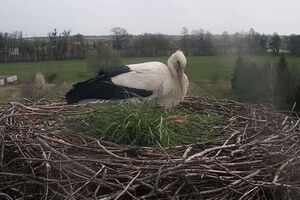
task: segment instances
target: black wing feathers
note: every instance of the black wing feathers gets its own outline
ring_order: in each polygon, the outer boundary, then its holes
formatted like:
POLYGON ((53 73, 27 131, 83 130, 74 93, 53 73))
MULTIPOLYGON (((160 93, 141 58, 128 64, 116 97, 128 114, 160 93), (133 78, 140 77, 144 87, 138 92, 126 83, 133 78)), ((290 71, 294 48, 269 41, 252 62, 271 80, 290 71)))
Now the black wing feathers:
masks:
POLYGON ((105 77, 109 78, 125 73, 130 72, 131 70, 128 66, 124 65, 122 66, 112 67, 107 69, 106 71, 101 70, 100 72, 99 70, 98 76, 107 76, 105 77))
POLYGON ((95 99, 112 100, 130 98, 139 96, 142 97, 146 97, 152 95, 152 91, 144 90, 142 89, 130 88, 114 84, 111 80, 112 77, 125 73, 130 72, 130 67, 126 66, 117 67, 111 68, 105 72, 100 70, 97 77, 90 79, 86 81, 75 84, 71 90, 66 94, 66 99, 68 103, 72 104, 84 99, 95 99))

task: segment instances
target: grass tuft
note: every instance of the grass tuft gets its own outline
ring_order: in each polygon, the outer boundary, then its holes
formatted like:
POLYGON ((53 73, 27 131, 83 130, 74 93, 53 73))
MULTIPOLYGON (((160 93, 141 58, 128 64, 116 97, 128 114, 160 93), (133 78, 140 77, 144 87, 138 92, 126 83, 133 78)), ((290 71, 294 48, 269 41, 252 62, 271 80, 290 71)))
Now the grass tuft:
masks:
POLYGON ((69 123, 72 130, 76 132, 81 132, 102 137, 105 140, 120 144, 144 146, 171 146, 195 143, 199 141, 214 139, 220 136, 216 132, 212 131, 212 126, 218 126, 225 123, 225 118, 207 113, 205 114, 192 114, 184 113, 178 110, 171 110, 167 111, 160 108, 143 105, 142 104, 136 105, 123 104, 121 105, 108 106, 99 108, 94 113, 73 117, 67 121, 69 123))

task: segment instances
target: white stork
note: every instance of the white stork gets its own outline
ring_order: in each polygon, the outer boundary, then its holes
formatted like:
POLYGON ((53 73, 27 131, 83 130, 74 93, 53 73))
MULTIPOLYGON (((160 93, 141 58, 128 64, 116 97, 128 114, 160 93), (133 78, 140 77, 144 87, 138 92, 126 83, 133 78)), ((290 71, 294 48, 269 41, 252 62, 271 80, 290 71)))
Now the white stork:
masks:
POLYGON ((177 104, 183 99, 187 92, 188 86, 188 79, 184 72, 186 65, 186 59, 183 53, 178 50, 170 56, 166 65, 160 62, 151 62, 136 64, 130 64, 125 66, 113 67, 105 72, 100 71, 97 77, 75 84, 71 90, 66 95, 66 99, 69 104, 76 103, 87 99, 91 101, 96 100, 101 102, 114 101, 124 99, 142 99, 148 101, 154 101, 165 108, 169 108, 177 104))

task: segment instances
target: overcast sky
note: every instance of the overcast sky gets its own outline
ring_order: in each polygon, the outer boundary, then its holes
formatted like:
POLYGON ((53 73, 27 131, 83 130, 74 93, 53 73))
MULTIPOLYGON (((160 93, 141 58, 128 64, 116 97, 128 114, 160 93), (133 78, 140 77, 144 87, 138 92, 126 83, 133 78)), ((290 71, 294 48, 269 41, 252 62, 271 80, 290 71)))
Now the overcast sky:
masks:
POLYGON ((180 34, 182 27, 186 27, 190 30, 202 28, 216 34, 226 31, 233 33, 237 31, 247 31, 252 28, 261 33, 270 33, 277 32, 280 34, 300 34, 300 0, 0 0, 0 32, 11 32, 17 30, 21 30, 28 36, 44 36, 55 28, 60 32, 66 29, 70 29, 73 34, 80 33, 86 35, 105 35, 109 34, 112 27, 118 26, 126 28, 129 33, 134 34, 149 33, 180 34))

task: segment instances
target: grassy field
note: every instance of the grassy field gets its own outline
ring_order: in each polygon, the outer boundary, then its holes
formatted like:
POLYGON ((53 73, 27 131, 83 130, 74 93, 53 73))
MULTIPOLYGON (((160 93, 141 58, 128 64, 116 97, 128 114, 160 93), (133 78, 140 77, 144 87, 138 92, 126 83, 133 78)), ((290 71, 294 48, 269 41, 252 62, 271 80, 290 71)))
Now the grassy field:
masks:
POLYGON ((30 62, 8 63, 0 63, 0 75, 10 75, 14 74, 18 75, 19 80, 23 81, 30 78, 34 77, 37 72, 43 73, 44 75, 52 73, 57 73, 57 77, 56 82, 74 82, 82 80, 87 77, 87 67, 85 60, 74 60, 70 61, 57 61, 35 62, 30 62), (85 75, 86 77, 80 77, 85 75))
MULTIPOLYGON (((190 90, 190 94, 197 95, 209 95, 217 97, 231 98, 232 96, 230 81, 237 57, 235 56, 204 56, 200 57, 187 57, 188 63, 186 70, 186 73, 191 83, 190 90)), ((8 63, 0 63, 0 75, 8 75, 17 74, 21 82, 31 78, 39 71, 45 75, 52 73, 56 73, 57 75, 55 82, 59 83, 66 82, 70 84, 87 79, 92 76, 92 75, 87 68, 87 63, 83 60, 74 60, 70 61, 58 61, 36 62, 8 63)), ((271 63, 275 67, 279 59, 278 57, 264 56, 248 56, 244 59, 263 65, 267 62, 271 63)), ((8 99, 10 100, 20 95, 16 94, 20 88, 16 88, 14 93, 14 86, 9 87, 4 87, 0 88, 0 103, 6 100, 2 99, 8 99)), ((123 58, 122 60, 123 64, 137 63, 151 61, 160 61, 166 63, 168 57, 152 58, 137 57, 139 58, 123 58)), ((288 60, 289 65, 296 73, 300 73, 300 57, 288 57, 287 62, 288 60)))

